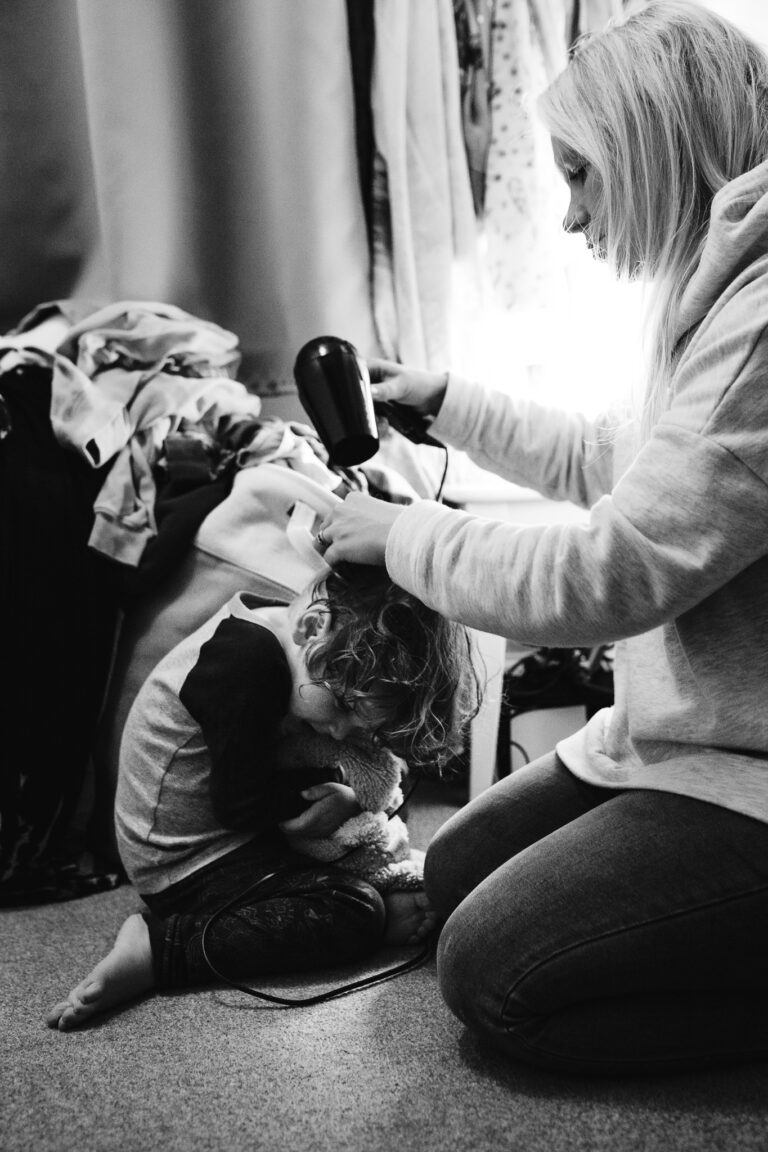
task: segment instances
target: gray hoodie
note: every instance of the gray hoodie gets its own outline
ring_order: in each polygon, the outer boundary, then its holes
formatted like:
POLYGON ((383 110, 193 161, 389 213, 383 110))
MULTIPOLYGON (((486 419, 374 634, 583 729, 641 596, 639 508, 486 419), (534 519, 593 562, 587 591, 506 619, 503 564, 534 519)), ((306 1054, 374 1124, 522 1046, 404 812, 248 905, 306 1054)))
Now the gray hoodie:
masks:
POLYGON ((483 520, 424 500, 405 509, 390 533, 385 560, 392 579, 450 618, 530 644, 563 647, 615 642, 615 706, 597 713, 580 732, 557 745, 562 760, 581 779, 612 788, 651 788, 689 795, 768 821, 768 162, 728 184, 714 199, 707 244, 682 302, 680 335, 683 339, 671 386, 671 399, 650 437, 638 451, 635 430, 558 412, 452 377, 433 431, 487 469, 555 499, 567 499, 591 509, 587 525, 517 525, 483 520))

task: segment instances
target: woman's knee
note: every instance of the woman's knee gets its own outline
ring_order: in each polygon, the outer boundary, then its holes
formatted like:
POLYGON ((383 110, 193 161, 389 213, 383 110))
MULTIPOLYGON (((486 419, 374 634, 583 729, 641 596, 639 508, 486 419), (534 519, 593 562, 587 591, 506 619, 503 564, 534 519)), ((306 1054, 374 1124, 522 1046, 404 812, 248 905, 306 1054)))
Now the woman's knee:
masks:
POLYGON ((464 873, 461 863, 466 841, 457 825, 457 821, 454 817, 439 829, 428 846, 424 863, 424 885, 430 903, 440 917, 445 918, 450 915, 466 893, 462 880, 464 873))
POLYGON ((441 994, 447 1005, 457 1018, 471 1030, 493 1040, 501 1027, 503 1000, 503 993, 497 989, 504 966, 489 950, 485 932, 481 931, 472 912, 471 897, 447 919, 440 936, 437 953, 437 977, 441 994))
MULTIPOLYGON (((440 991, 448 1008, 470 1031, 508 1056, 544 1067, 558 1068, 568 1066, 554 1055, 541 1050, 537 1040, 539 1031, 548 1025, 549 1007, 538 998, 536 965, 529 966, 522 947, 519 955, 512 949, 493 951, 493 933, 480 932, 472 912, 472 899, 470 898, 447 920, 438 943, 437 972, 440 991)), ((541 968, 546 971, 547 961, 542 959, 541 968)))
MULTIPOLYGON (((529 846, 580 815, 597 800, 591 795, 583 796, 580 784, 552 753, 491 786, 452 816, 438 831, 428 849, 425 864, 425 887, 433 905, 444 919, 487 877, 529 846)), ((600 801, 604 797, 595 789, 600 801)))
POLYGON ((568 943, 572 935, 566 922, 552 923, 548 914, 546 885, 541 884, 524 869, 512 863, 480 884, 447 919, 440 936, 437 953, 437 975, 440 992, 448 1007, 467 1028, 511 1055, 526 1057, 529 1033, 547 1017, 558 998, 569 996, 568 943))

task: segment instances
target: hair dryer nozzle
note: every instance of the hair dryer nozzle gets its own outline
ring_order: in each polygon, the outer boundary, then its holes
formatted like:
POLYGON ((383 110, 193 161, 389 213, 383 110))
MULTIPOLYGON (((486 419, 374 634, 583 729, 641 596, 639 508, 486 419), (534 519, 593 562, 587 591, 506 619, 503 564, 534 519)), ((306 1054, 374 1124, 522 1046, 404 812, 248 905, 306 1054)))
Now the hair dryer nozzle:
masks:
POLYGON ((362 463, 374 455, 380 447, 367 367, 352 344, 336 336, 316 337, 301 348, 295 361, 294 372, 299 398, 326 449, 333 464, 344 467, 362 463))

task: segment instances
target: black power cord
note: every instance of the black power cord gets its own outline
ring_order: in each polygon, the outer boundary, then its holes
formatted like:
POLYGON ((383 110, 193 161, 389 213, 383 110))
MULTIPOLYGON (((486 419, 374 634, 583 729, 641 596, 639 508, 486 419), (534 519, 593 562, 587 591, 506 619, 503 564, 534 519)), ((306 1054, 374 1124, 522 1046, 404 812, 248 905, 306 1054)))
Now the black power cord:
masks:
MULTIPOLYGON (((258 999, 287 1007, 304 1007, 335 999, 375 985, 418 968, 427 961, 435 950, 436 932, 430 936, 422 949, 412 958, 376 974, 343 984, 326 992, 307 997, 296 998, 282 997, 260 991, 230 978, 220 971, 211 960, 207 948, 207 939, 209 932, 222 915, 253 893, 266 886, 278 876, 278 872, 272 872, 250 885, 215 911, 205 923, 201 938, 201 949, 204 961, 217 979, 235 989, 258 999)), ((390 820, 401 811, 413 794, 418 784, 418 778, 412 785, 396 810, 389 815, 390 820)), ((298 889, 293 895, 310 895, 311 891, 298 889)), ((338 859, 343 859, 357 849, 353 848, 338 859)))
MULTIPOLYGON (((223 914, 250 894, 274 879, 277 873, 271 873, 261 879, 221 907, 209 918, 204 927, 201 940, 202 955, 209 968, 217 979, 235 989, 260 1000, 288 1007, 304 1007, 332 1000, 375 985, 420 967, 428 960, 435 948, 435 937, 430 938, 424 947, 412 958, 379 973, 340 985, 328 991, 307 997, 295 998, 277 996, 260 991, 230 978, 221 972, 211 960, 206 946, 208 933, 212 927, 223 914)), ((303 893, 299 889, 294 895, 310 894, 310 889, 303 893)))
POLYGON ((443 492, 447 476, 449 464, 449 452, 447 447, 442 446, 445 456, 443 470, 441 478, 435 497, 435 501, 439 503, 442 501, 443 492))

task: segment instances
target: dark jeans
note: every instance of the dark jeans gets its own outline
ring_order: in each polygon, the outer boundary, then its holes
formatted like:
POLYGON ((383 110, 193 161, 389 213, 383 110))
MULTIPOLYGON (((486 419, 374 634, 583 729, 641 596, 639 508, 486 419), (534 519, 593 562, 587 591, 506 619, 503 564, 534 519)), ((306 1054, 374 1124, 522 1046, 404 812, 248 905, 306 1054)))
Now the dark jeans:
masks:
POLYGON ((321 865, 290 850, 279 837, 250 842, 158 894, 142 896, 151 913, 144 915, 148 925, 157 987, 166 989, 187 987, 217 981, 202 954, 202 932, 211 915, 233 899, 235 904, 218 919, 206 936, 206 949, 213 964, 225 976, 234 979, 318 969, 344 964, 367 955, 379 945, 384 934, 385 912, 382 897, 371 885, 330 865, 321 865), (251 886, 274 871, 277 875, 256 892, 248 892, 251 886))
POLYGON ((768 1056, 768 824, 698 800, 650 790, 617 792, 583 784, 552 754, 498 782, 440 828, 426 855, 425 886, 433 905, 447 920, 438 945, 438 977, 449 1008, 465 1023, 512 1057, 551 1069, 605 1075, 664 1072, 768 1056))

